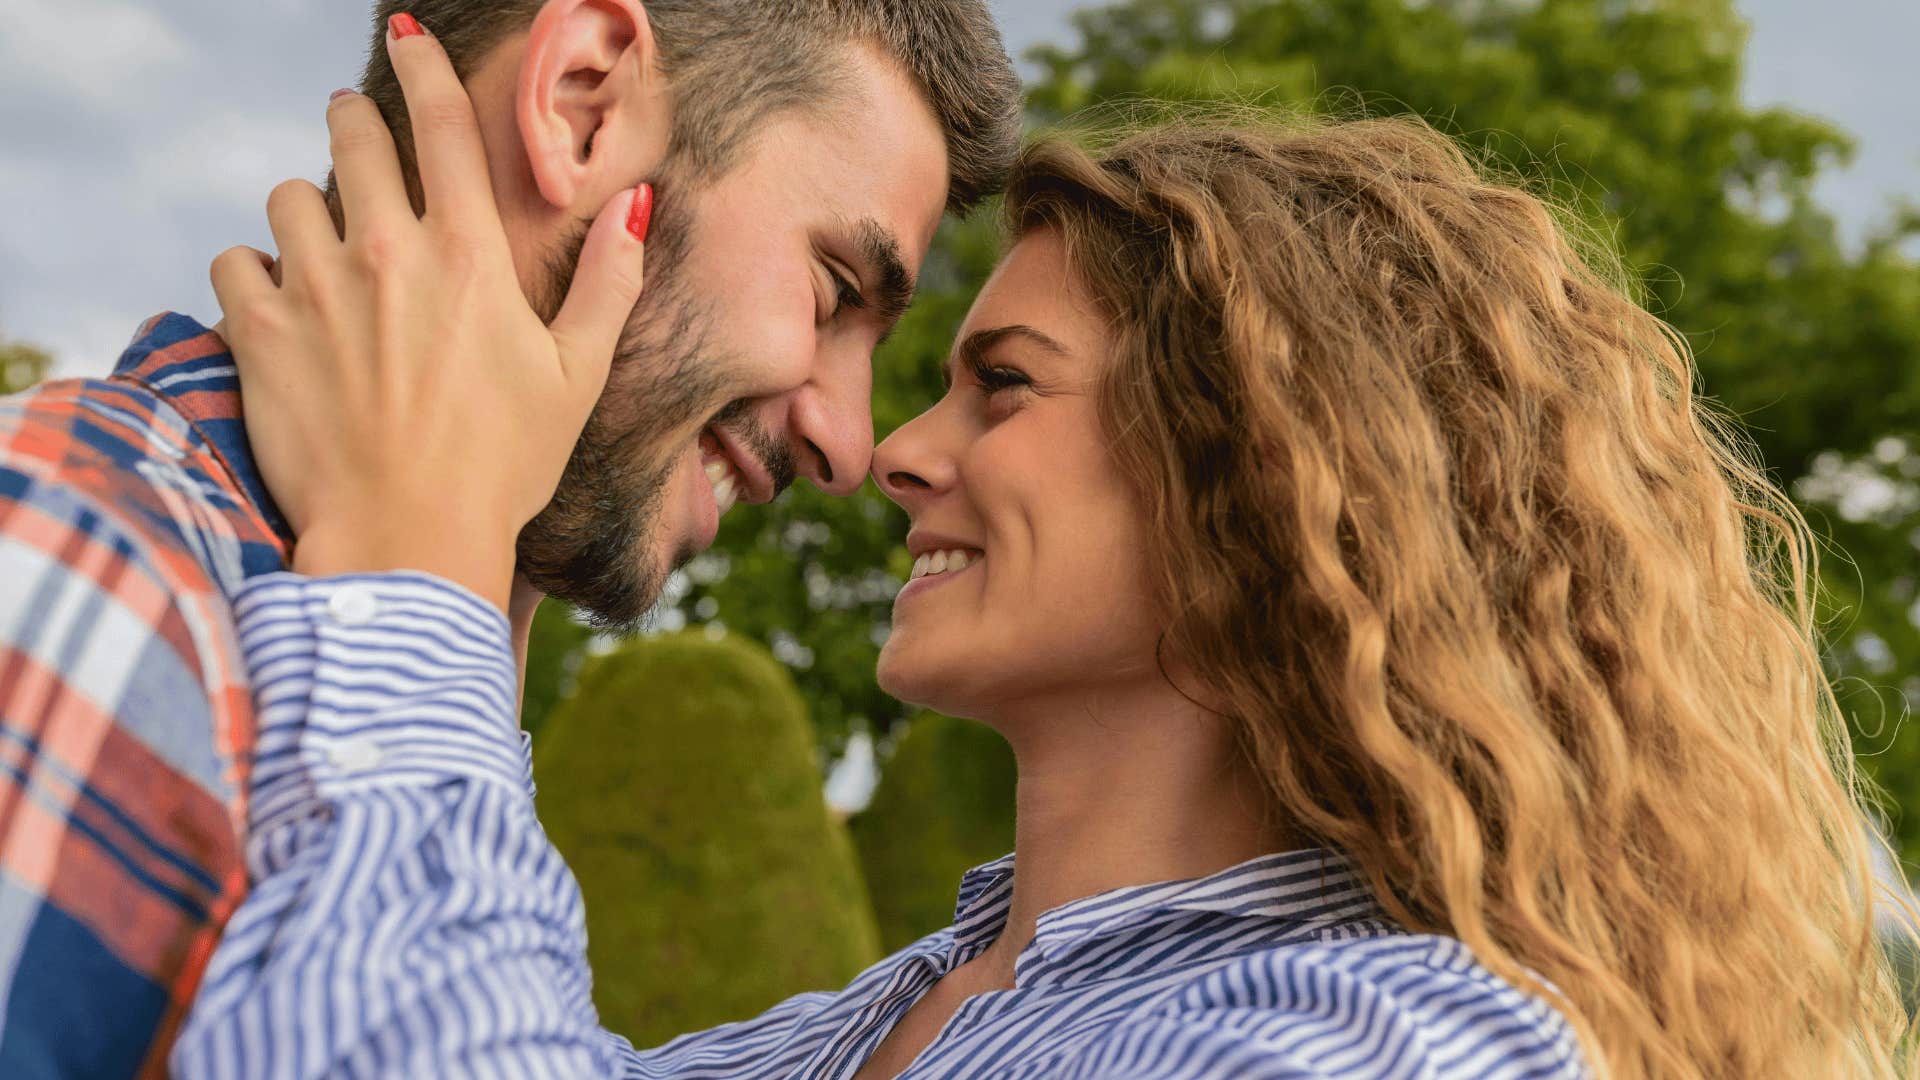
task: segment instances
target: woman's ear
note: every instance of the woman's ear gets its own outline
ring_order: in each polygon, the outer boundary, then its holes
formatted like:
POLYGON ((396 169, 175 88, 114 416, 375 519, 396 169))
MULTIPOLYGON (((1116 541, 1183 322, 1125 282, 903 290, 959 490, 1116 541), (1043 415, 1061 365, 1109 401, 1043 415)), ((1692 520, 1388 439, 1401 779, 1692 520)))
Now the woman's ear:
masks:
POLYGON ((548 0, 531 27, 516 93, 517 121, 538 192, 554 208, 578 212, 584 206, 588 218, 616 192, 654 174, 665 155, 670 135, 669 101, 655 63, 655 41, 640 0, 548 0))

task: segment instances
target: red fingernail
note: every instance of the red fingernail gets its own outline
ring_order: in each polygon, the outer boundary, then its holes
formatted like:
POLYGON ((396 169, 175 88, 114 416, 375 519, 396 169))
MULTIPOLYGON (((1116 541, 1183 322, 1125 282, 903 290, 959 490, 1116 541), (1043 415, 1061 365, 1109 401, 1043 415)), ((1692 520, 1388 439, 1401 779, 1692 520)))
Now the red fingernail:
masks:
POLYGON ((648 233, 653 206, 654 193, 650 183, 642 183, 636 190, 627 225, 629 230, 636 240, 644 242, 648 233))
POLYGON ((330 102, 355 93, 353 90, 344 88, 334 91, 330 96, 330 102))
POLYGON ((411 15, 407 13, 402 13, 392 16, 389 22, 390 30, 396 40, 412 36, 423 35, 424 31, 418 21, 411 15))

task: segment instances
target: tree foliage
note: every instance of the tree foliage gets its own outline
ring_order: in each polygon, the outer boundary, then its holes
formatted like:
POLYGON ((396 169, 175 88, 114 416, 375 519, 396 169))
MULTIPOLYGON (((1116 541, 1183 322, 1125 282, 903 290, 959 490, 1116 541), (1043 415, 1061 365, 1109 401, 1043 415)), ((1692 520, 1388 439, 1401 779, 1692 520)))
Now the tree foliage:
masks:
POLYGON ((1917 231, 1913 214, 1893 217, 1880 233, 1851 249, 1812 194, 1815 177, 1851 153, 1849 138, 1830 125, 1785 109, 1750 109, 1740 97, 1745 28, 1729 0, 1432 0, 1138 0, 1078 15, 1080 47, 1043 49, 1032 103, 1045 119, 1142 94, 1175 100, 1248 99, 1350 112, 1410 112, 1423 116, 1505 172, 1593 223, 1645 285, 1645 302, 1690 339, 1706 395, 1745 422, 1762 461, 1796 494, 1823 537, 1829 669, 1855 724, 1856 750, 1904 812, 1896 826, 1909 849, 1920 855, 1920 743, 1893 737, 1907 708, 1920 700, 1920 608, 1915 601, 1915 553, 1920 541, 1920 265, 1903 252, 1917 231))
POLYGON ((609 1026, 642 1045, 754 1015, 796 992, 837 989, 879 957, 876 929, 846 829, 829 816, 805 710, 788 674, 760 648, 736 637, 716 642, 693 634, 633 642, 588 664, 576 693, 555 710, 536 742, 540 819, 582 884, 598 1008, 609 1026))
POLYGON ((966 871, 1013 851, 1016 769, 1011 749, 1000 735, 982 724, 928 713, 912 718, 899 741, 870 806, 849 822, 872 900, 884 951, 893 952, 952 922, 959 882, 966 871))
MULTIPOLYGON (((1746 31, 1730 0, 1129 0, 1076 15, 1077 43, 1038 50, 1029 111, 1039 124, 1063 123, 1086 108, 1145 96, 1178 101, 1226 100, 1357 113, 1419 113, 1490 162, 1584 218, 1645 282, 1647 304, 1686 335, 1697 353, 1704 392, 1746 422, 1762 459, 1799 498, 1823 537, 1828 659, 1867 769, 1888 787, 1901 811, 1897 834, 1920 856, 1920 744, 1896 734, 1907 707, 1920 699, 1920 610, 1915 601, 1920 501, 1920 271, 1910 254, 1920 215, 1892 218, 1877 235, 1850 245, 1812 195, 1814 179, 1850 154, 1849 138, 1831 125, 1786 109, 1751 109, 1739 96, 1746 31)), ((860 726, 882 734, 907 714, 872 685, 874 657, 887 628, 891 594, 905 576, 905 518, 872 488, 838 502, 796 490, 768 509, 736 511, 724 525, 721 545, 672 596, 670 618, 719 622, 766 642, 795 670, 829 754, 860 726)), ((938 365, 995 252, 995 229, 984 218, 943 229, 915 309, 876 360, 876 430, 883 436, 938 395, 938 365)))
POLYGON ((8 394, 24 390, 46 377, 52 366, 52 356, 44 350, 25 343, 0 341, 0 394, 8 394))

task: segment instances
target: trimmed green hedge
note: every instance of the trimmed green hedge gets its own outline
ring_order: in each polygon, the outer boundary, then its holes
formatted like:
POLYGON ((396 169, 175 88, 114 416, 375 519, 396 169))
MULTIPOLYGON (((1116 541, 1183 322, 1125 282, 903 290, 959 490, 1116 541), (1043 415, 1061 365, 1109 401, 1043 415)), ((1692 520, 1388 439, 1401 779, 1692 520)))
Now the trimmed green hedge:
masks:
POLYGON ((891 952, 951 923, 959 882, 966 870, 1009 853, 1014 847, 1015 762, 1004 738, 982 724, 928 713, 913 719, 885 767, 872 804, 849 822, 873 900, 883 948, 891 952))
POLYGON ((829 816, 809 722, 790 675, 759 647, 737 638, 714 642, 696 634, 637 641, 588 664, 575 694, 556 708, 536 744, 539 816, 579 879, 585 896, 596 1001, 604 1024, 643 1046, 754 1014, 797 992, 839 988, 879 957, 875 925, 846 832, 829 816))

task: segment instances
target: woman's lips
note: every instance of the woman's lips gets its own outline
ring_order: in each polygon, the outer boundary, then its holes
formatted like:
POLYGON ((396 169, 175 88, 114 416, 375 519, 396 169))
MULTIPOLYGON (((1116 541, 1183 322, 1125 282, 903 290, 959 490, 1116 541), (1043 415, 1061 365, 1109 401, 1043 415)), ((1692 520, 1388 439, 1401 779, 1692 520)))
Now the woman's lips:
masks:
POLYGON ((921 556, 916 562, 916 576, 909 581, 896 596, 896 603, 902 598, 924 592, 958 576, 974 572, 985 559, 984 552, 967 551, 954 553, 940 552, 921 556), (938 559, 949 558, 954 554, 963 555, 966 561, 959 569, 944 569, 937 572, 924 572, 923 567, 929 558, 938 559))

